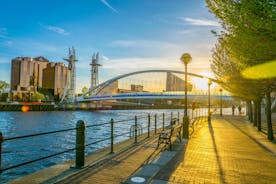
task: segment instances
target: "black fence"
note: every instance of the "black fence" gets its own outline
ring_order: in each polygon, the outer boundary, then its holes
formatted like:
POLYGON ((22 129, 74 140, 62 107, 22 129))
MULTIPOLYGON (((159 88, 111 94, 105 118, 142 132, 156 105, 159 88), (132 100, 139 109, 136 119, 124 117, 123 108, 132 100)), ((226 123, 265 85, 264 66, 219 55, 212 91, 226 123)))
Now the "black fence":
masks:
MULTIPOLYGON (((117 120, 112 119, 108 122, 91 125, 86 125, 84 121, 80 120, 76 123, 76 127, 72 128, 65 129, 59 130, 26 135, 21 136, 9 137, 5 138, 0 131, 0 173, 16 168, 53 157, 67 153, 75 151, 75 168, 81 168, 84 166, 85 150, 89 146, 98 144, 105 141, 110 141, 108 147, 110 147, 110 153, 114 153, 115 139, 120 137, 129 135, 129 139, 133 139, 134 144, 138 142, 138 137, 146 133, 148 138, 157 135, 159 131, 163 130, 167 127, 170 126, 173 121, 181 122, 180 114, 178 111, 176 115, 172 113, 168 114, 163 113, 154 115, 148 114, 145 116, 134 116, 133 118, 121 120, 115 121, 117 120), (24 162, 23 162, 6 167, 2 167, 2 144, 9 141, 15 140, 19 140, 27 138, 32 138, 34 139, 39 136, 46 135, 55 134, 65 132, 71 132, 76 131, 76 141, 75 146, 59 152, 43 156, 39 158, 24 162), (94 141, 86 143, 85 134, 90 129, 100 126, 105 126, 109 124, 110 130, 110 134, 108 137, 94 141), (118 124, 118 123, 128 122, 130 125, 129 131, 122 132, 117 135, 114 130, 114 125, 118 124), (147 121, 146 126, 138 123, 143 119, 147 121)), ((207 116, 207 112, 206 109, 196 109, 190 112, 192 113, 190 127, 194 130, 194 123, 196 119, 207 116)))

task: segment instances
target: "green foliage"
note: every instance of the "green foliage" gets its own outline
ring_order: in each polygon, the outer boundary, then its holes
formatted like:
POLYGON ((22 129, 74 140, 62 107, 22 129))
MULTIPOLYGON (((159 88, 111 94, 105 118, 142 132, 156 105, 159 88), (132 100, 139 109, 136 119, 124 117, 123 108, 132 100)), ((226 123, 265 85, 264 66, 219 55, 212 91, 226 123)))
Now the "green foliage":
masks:
POLYGON ((0 81, 0 92, 2 92, 10 85, 8 83, 4 81, 0 81))
POLYGON ((83 94, 87 92, 88 92, 89 89, 85 86, 84 86, 81 91, 82 91, 83 94))
POLYGON ((208 6, 211 12, 213 12, 215 16, 219 18, 224 30, 218 36, 218 41, 213 51, 212 69, 218 79, 223 82, 223 87, 231 92, 235 95, 245 99, 254 99, 262 97, 267 90, 275 90, 276 83, 275 79, 252 80, 244 78, 241 74, 247 68, 255 65, 265 63, 276 59, 276 0, 270 0, 206 0, 208 6))
POLYGON ((37 92, 31 96, 31 101, 40 101, 41 99, 41 101, 45 100, 45 96, 42 94, 38 92, 37 92))

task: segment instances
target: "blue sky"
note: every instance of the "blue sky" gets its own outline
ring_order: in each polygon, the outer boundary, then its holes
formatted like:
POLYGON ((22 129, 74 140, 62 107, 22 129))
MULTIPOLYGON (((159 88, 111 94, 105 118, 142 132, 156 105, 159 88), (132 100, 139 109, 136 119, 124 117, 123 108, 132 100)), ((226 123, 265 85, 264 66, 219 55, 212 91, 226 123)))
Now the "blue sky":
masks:
POLYGON ((209 71, 211 51, 216 39, 209 31, 214 30, 221 30, 218 21, 209 13, 204 0, 104 0, 49 0, 45 1, 29 0, 0 1, 0 80, 10 81, 10 60, 18 56, 27 56, 34 57, 42 55, 53 61, 60 61, 68 55, 68 47, 75 46, 78 60, 77 66, 77 81, 79 90, 83 85, 90 86, 90 70, 89 66, 93 52, 100 52, 102 67, 100 71, 100 81, 106 80, 117 75, 133 71, 147 69, 184 69, 179 60, 182 53, 188 52, 192 55, 193 60, 190 66, 190 71, 198 73, 209 71))

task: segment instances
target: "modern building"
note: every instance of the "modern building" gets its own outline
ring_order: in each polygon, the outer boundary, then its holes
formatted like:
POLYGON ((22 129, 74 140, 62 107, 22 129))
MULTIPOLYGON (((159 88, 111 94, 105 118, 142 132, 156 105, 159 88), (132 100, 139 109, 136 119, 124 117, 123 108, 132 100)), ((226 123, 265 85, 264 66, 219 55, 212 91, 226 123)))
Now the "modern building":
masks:
POLYGON ((117 94, 118 92, 118 81, 114 81, 114 82, 110 84, 103 89, 99 92, 99 95, 110 94, 117 94))
MULTIPOLYGON (((167 92, 176 91, 174 92, 179 91, 185 91, 185 80, 184 80, 179 77, 175 75, 170 72, 167 72, 166 89, 167 92)), ((192 84, 188 82, 187 85, 187 91, 191 91, 192 89, 192 84)))
POLYGON ((51 91, 52 95, 56 95, 60 96, 66 84, 67 76, 67 68, 64 64, 60 63, 51 63, 45 58, 41 56, 35 58, 27 57, 19 57, 12 59, 11 66, 11 82, 10 86, 11 94, 11 100, 21 100, 26 101, 30 100, 31 95, 42 89, 46 86, 45 90, 46 89, 51 91), (45 70, 46 74, 44 75, 45 70))
POLYGON ((44 89, 46 89, 50 91, 56 98, 56 99, 60 99, 62 96, 66 87, 67 78, 69 73, 68 74, 68 69, 65 65, 64 63, 48 63, 46 68, 43 70, 42 87, 44 89))
POLYGON ((143 85, 139 85, 131 84, 131 91, 134 92, 143 92, 143 85))
POLYGON ((42 82, 43 70, 47 65, 49 61, 43 57, 41 56, 36 58, 26 57, 18 57, 12 60, 11 67, 11 97, 16 96, 18 96, 18 98, 23 98, 24 96, 32 94, 36 92, 39 87, 42 87, 42 82))

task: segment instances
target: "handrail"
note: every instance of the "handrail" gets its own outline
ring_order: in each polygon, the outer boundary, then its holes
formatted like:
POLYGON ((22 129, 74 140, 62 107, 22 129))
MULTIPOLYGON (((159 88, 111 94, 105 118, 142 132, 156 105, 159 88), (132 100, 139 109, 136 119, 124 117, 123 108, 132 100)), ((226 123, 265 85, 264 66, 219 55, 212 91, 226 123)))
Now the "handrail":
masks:
POLYGON ((25 138, 39 136, 44 135, 57 133, 69 131, 74 130, 76 130, 76 128, 71 128, 67 129, 57 130, 55 131, 45 132, 33 134, 26 135, 13 137, 4 138, 3 141, 8 141, 16 139, 20 139, 25 138))
POLYGON ((59 155, 75 150, 77 148, 70 148, 72 149, 68 149, 64 151, 60 152, 50 155, 43 157, 33 160, 25 162, 18 164, 8 167, 1 169, 2 172, 8 170, 19 167, 25 165, 36 162, 42 160, 53 157, 59 155))
MULTIPOLYGON (((109 122, 94 124, 85 126, 85 124, 82 120, 83 126, 81 130, 78 125, 74 128, 69 128, 65 129, 39 133, 19 136, 5 138, 1 137, 2 133, 0 131, 0 172, 6 171, 15 168, 25 165, 53 157, 59 155, 76 150, 76 158, 81 157, 85 155, 77 155, 81 153, 77 150, 82 149, 81 154, 84 154, 85 147, 89 147, 90 145, 94 145, 102 142, 110 140, 110 144, 107 145, 111 147, 111 153, 113 153, 113 139, 123 136, 127 135, 131 132, 125 132, 118 134, 114 134, 114 124, 125 122, 132 122, 133 129, 134 133, 135 143, 137 142, 137 137, 143 134, 143 130, 146 130, 145 133, 148 133, 148 137, 150 137, 150 132, 154 132, 154 134, 157 134, 157 129, 160 130, 160 128, 168 126, 173 118, 177 115, 171 113, 171 114, 166 115, 163 113, 157 114, 149 113, 147 116, 143 115, 135 116, 135 118, 132 118, 115 121, 113 119, 109 122), (110 131, 111 135, 101 139, 85 144, 85 140, 82 141, 84 142, 83 147, 76 143, 76 147, 72 148, 45 156, 32 160, 13 165, 8 167, 2 168, 1 162, 2 158, 2 152, 1 154, 2 147, 2 143, 8 141, 27 138, 31 137, 35 137, 45 135, 58 133, 71 131, 76 130, 77 134, 75 135, 78 136, 79 131, 83 131, 82 134, 85 135, 85 128, 91 128, 99 126, 103 126, 104 125, 110 125, 111 129, 110 131), (137 121, 148 118, 147 124, 144 120, 141 125, 137 121), (138 135, 138 126, 142 132, 138 135)), ((203 116, 204 112, 199 109, 199 116, 197 117, 203 116)), ((179 121, 179 113, 178 111, 177 118, 179 121)), ((84 137, 79 139, 86 139, 84 137)), ((77 164, 77 158, 76 161, 77 164)))

